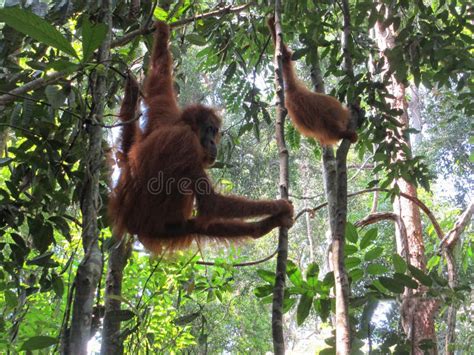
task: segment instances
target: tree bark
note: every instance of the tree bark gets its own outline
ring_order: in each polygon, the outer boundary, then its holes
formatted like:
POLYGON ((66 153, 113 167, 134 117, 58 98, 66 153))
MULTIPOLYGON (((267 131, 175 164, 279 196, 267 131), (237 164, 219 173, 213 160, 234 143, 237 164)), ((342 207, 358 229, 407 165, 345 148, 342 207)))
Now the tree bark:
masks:
MULTIPOLYGON (((434 325, 434 318, 438 308, 436 300, 427 300, 422 297, 426 291, 426 287, 421 287, 412 291, 407 289, 402 298, 401 314, 404 331, 412 342, 413 354, 424 354, 418 345, 421 340, 428 339, 436 343, 436 335, 434 325)), ((422 270, 426 270, 426 263, 421 221, 419 209, 412 201, 396 197, 393 204, 393 211, 402 218, 407 230, 407 242, 403 241, 400 234, 396 231, 397 250, 408 253, 408 262, 422 270), (406 244, 409 250, 404 250, 406 244)), ((390 75, 390 84, 387 89, 395 97, 389 100, 391 108, 403 110, 403 114, 397 118, 402 125, 402 129, 409 128, 408 105, 405 95, 406 90, 405 85, 397 80, 395 76, 391 74, 389 58, 385 55, 384 51, 395 47, 395 32, 392 25, 387 27, 379 20, 375 26, 375 33, 381 57, 384 57, 386 63, 382 75, 390 75)), ((417 198, 416 187, 402 178, 395 181, 401 192, 415 198, 417 198)), ((401 138, 401 143, 411 149, 409 139, 401 138)), ((400 152, 396 159, 400 161, 410 158, 400 152)), ((436 346, 430 350, 431 355, 437 353, 436 346)), ((387 12, 384 17, 389 17, 387 12)))
MULTIPOLYGON (((99 186, 100 170, 103 162, 102 145, 103 136, 101 125, 93 124, 87 126, 88 134, 88 147, 86 155, 85 172, 85 179, 83 187, 81 203, 82 219, 82 242, 84 250, 84 257, 78 268, 75 280, 75 292, 69 340, 69 350, 71 354, 86 354, 88 342, 91 336, 91 325, 93 309, 97 286, 102 273, 102 255, 98 245, 99 231, 97 221, 99 204, 99 186)), ((107 35, 99 50, 97 61, 105 66, 105 72, 94 72, 91 79, 92 99, 92 104, 89 116, 92 123, 101 123, 104 111, 104 98, 106 94, 106 75, 110 50, 112 18, 111 0, 102 0, 99 17, 108 27, 107 35)))
POLYGON ((108 269, 105 292, 105 314, 103 322, 101 352, 101 354, 123 354, 123 339, 120 338, 120 329, 121 323, 119 318, 114 316, 121 308, 121 300, 109 297, 112 296, 121 296, 123 272, 131 253, 132 249, 133 238, 125 236, 119 243, 111 248, 108 264, 108 269))
MULTIPOLYGON (((285 141, 284 132, 284 127, 286 114, 286 110, 284 106, 284 89, 282 71, 282 40, 281 42, 282 34, 280 22, 281 16, 281 1, 275 0, 275 27, 277 38, 275 49, 275 84, 277 97, 276 114, 276 137, 279 154, 279 164, 280 174, 279 181, 280 197, 284 199, 288 199, 288 187, 289 183, 288 162, 289 156, 285 141)), ((283 306, 285 285, 286 271, 288 252, 288 228, 279 228, 278 252, 277 259, 275 284, 273 292, 272 313, 272 332, 274 353, 278 355, 285 353, 285 342, 283 330, 283 306)))

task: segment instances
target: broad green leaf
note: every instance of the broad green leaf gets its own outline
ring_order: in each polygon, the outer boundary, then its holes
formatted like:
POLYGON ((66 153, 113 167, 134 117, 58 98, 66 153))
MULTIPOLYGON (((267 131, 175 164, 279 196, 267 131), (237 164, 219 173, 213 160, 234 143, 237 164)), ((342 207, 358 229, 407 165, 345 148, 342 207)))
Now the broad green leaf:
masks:
POLYGON ((257 270, 257 274, 265 281, 271 284, 272 285, 274 285, 275 279, 275 272, 267 270, 262 269, 258 269, 260 270, 257 270))
POLYGON ((297 325, 301 325, 308 316, 310 311, 313 300, 313 298, 306 294, 303 294, 300 299, 297 309, 297 325))
POLYGON ((438 255, 434 255, 434 256, 430 258, 427 264, 427 269, 430 270, 434 267, 438 265, 441 259, 442 258, 438 255))
POLYGON ((388 268, 381 264, 369 264, 367 268, 367 272, 372 275, 378 275, 383 274, 388 272, 388 268))
POLYGON ((269 295, 273 292, 273 286, 268 284, 266 285, 257 287, 254 291, 255 296, 259 298, 265 297, 269 295))
POLYGON ((295 298, 285 298, 283 301, 283 307, 282 309, 283 313, 287 313, 294 305, 297 301, 297 299, 295 298))
POLYGON ((362 269, 351 269, 348 274, 350 278, 351 276, 352 282, 355 282, 361 279, 364 275, 364 273, 362 269))
POLYGON ((323 279, 323 285, 329 288, 334 286, 335 283, 334 274, 332 271, 326 274, 323 279))
POLYGON ((432 285, 432 279, 426 274, 421 270, 412 265, 408 265, 410 272, 413 276, 414 277, 422 284, 429 287, 432 285))
POLYGON ((319 267, 317 263, 313 262, 308 266, 306 273, 306 278, 308 279, 312 277, 317 277, 319 273, 319 267))
POLYGON ((392 259, 395 271, 399 273, 405 273, 407 268, 407 265, 404 259, 398 254, 393 254, 392 257, 392 259))
POLYGON ((206 39, 199 35, 194 33, 192 33, 186 36, 186 37, 188 41, 192 44, 199 46, 203 46, 206 45, 207 41, 206 39))
POLYGON ((383 287, 384 287, 388 290, 394 293, 399 293, 397 294, 403 293, 404 289, 404 285, 400 282, 394 278, 381 276, 378 279, 383 287))
POLYGON ((318 298, 320 299, 315 299, 313 303, 313 306, 316 312, 319 316, 323 322, 327 322, 328 318, 330 314, 331 307, 331 303, 330 299, 322 298, 318 298))
POLYGON ((10 308, 13 308, 17 306, 18 304, 18 300, 17 296, 13 291, 9 290, 5 290, 4 293, 5 304, 10 308))
POLYGON ((24 342, 21 348, 21 350, 28 351, 34 350, 41 349, 51 346, 57 343, 57 338, 46 336, 35 336, 30 338, 24 342))
POLYGON ((5 23, 16 30, 33 38, 45 44, 58 49, 71 56, 78 57, 74 49, 70 43, 56 28, 40 17, 28 11, 15 7, 5 8, 0 9, 0 21, 5 23))
POLYGON ((287 275, 290 280, 293 284, 294 285, 298 287, 301 287, 303 283, 303 280, 301 272, 297 265, 292 261, 288 259, 287 266, 287 275))
POLYGON ((345 264, 348 269, 351 269, 360 265, 361 261, 361 259, 356 257, 347 257, 345 260, 345 264))
POLYGON ((407 287, 413 289, 417 289, 418 287, 418 283, 408 276, 404 274, 399 273, 395 273, 393 277, 398 281, 407 287))
POLYGON ((336 352, 335 348, 326 348, 324 349, 320 351, 319 351, 318 355, 335 355, 336 353, 336 352))
POLYGON ((317 285, 319 281, 318 282, 319 267, 316 262, 312 262, 308 267, 306 273, 306 279, 309 286, 313 288, 317 285))
POLYGON ((383 252, 383 248, 381 247, 375 247, 367 252, 364 257, 365 262, 366 261, 370 261, 375 259, 379 257, 383 252))
POLYGON ((366 232, 363 238, 361 239, 360 244, 360 249, 362 250, 368 247, 377 237, 378 232, 377 228, 372 228, 366 232))
POLYGON ((353 224, 349 222, 347 222, 346 225, 345 233, 346 239, 347 240, 352 243, 355 244, 357 243, 358 237, 357 230, 353 224))
POLYGON ((358 250, 356 246, 350 244, 346 244, 344 248, 344 255, 346 256, 351 255, 357 252, 358 250))
POLYGON ((439 275, 438 274, 434 269, 433 271, 429 273, 430 277, 439 285, 443 287, 447 286, 449 281, 439 275))
POLYGON ((166 20, 168 16, 168 12, 166 11, 162 8, 158 6, 156 6, 154 12, 154 17, 158 20, 162 20, 162 21, 166 20))
POLYGON ((107 32, 107 27, 104 23, 99 23, 92 25, 88 18, 84 18, 82 26, 82 51, 83 56, 82 61, 87 62, 90 58, 95 50, 101 45, 106 36, 107 32))

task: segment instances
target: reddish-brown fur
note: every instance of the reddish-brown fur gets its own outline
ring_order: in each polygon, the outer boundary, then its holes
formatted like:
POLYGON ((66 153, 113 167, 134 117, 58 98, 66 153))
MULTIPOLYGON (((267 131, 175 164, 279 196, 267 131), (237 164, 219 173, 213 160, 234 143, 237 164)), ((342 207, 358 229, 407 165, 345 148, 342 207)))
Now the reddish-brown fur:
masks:
MULTIPOLYGON (((144 88, 147 121, 147 126, 142 133, 135 122, 124 125, 119 155, 121 171, 119 180, 110 197, 109 212, 116 235, 120 237, 126 232, 136 234, 145 247, 155 253, 186 247, 194 240, 207 237, 225 240, 247 237, 259 238, 278 226, 291 227, 293 208, 287 200, 272 200, 254 201, 234 196, 222 196, 213 190, 205 169, 213 163, 216 150, 206 147, 201 139, 210 127, 213 146, 219 139, 217 131, 221 124, 221 120, 212 109, 201 105, 191 105, 182 110, 178 107, 172 79, 172 58, 168 48, 169 26, 159 21, 156 25, 154 48, 151 57, 151 62, 144 88), (149 183, 161 177, 163 185, 168 184, 166 191, 156 193, 149 183), (189 178, 191 193, 183 193, 177 184, 189 178), (259 221, 247 222, 242 219, 267 216, 259 221), (197 204, 197 215, 192 217, 193 207, 195 199, 197 204)), ((138 84, 129 77, 120 113, 121 121, 133 120, 138 104, 138 84)))
MULTIPOLYGON (((357 141, 357 133, 348 129, 350 113, 336 98, 323 94, 314 92, 306 88, 302 82, 297 77, 291 59, 292 53, 285 44, 282 43, 282 54, 283 76, 285 84, 285 105, 294 124, 299 131, 306 136, 319 140, 321 144, 330 145, 335 143, 343 138, 349 139, 353 143, 357 141)), ((274 18, 268 18, 268 25, 274 42, 276 42, 276 36, 274 18)))

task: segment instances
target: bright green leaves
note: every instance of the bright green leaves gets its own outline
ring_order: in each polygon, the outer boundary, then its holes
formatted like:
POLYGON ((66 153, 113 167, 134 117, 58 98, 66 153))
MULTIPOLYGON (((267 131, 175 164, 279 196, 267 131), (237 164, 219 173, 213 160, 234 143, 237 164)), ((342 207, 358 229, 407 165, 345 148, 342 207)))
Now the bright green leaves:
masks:
POLYGON ((0 21, 5 23, 16 30, 29 36, 43 43, 62 51, 63 52, 77 58, 77 54, 71 44, 56 28, 40 17, 31 12, 20 9, 20 8, 13 7, 11 8, 6 8, 0 9, 0 21))
MULTIPOLYGON (((312 309, 320 316, 323 321, 327 321, 331 308, 331 301, 329 297, 329 290, 334 284, 334 278, 332 272, 325 275, 322 281, 318 280, 319 272, 319 266, 314 262, 308 265, 304 276, 299 267, 292 261, 288 259, 287 266, 287 276, 290 282, 286 287, 284 296, 283 309, 285 313, 291 309, 294 305, 297 305, 297 313, 296 311, 297 324, 300 325, 307 319, 312 309)), ((267 283, 255 288, 254 293, 257 297, 262 298, 262 303, 270 303, 272 295, 275 279, 275 273, 267 270, 258 270, 257 274, 267 283)))
POLYGON ((87 18, 84 18, 82 25, 82 46, 83 56, 82 61, 87 62, 90 58, 95 50, 99 47, 105 38, 107 33, 107 26, 101 23, 93 25, 87 18))

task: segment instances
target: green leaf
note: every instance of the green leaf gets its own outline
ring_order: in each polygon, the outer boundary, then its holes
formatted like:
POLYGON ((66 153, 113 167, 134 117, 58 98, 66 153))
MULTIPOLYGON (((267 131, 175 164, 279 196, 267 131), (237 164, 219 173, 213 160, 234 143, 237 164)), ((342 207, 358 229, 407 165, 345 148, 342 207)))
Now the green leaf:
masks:
POLYGON ((323 285, 329 288, 334 286, 335 284, 335 282, 334 273, 331 271, 324 276, 323 281, 323 285))
POLYGON ((399 273, 405 273, 407 268, 407 265, 405 261, 400 255, 395 253, 395 254, 392 255, 392 259, 395 271, 399 273))
POLYGON ((162 20, 162 21, 166 20, 168 16, 168 12, 166 11, 162 8, 158 6, 156 6, 154 12, 154 17, 158 20, 162 20))
POLYGON ((407 287, 413 289, 417 289, 418 287, 418 283, 408 276, 404 274, 399 273, 395 273, 394 276, 394 278, 407 287))
POLYGON ((306 279, 310 287, 314 288, 318 283, 319 266, 314 262, 312 262, 308 267, 306 273, 306 279))
POLYGON ((368 247, 377 237, 378 232, 377 228, 372 228, 366 232, 363 238, 361 239, 360 244, 360 249, 362 250, 368 247))
POLYGON ((372 275, 378 275, 383 274, 388 272, 388 268, 381 264, 369 264, 367 268, 367 272, 372 275))
POLYGON ((206 39, 199 35, 194 33, 192 33, 186 36, 186 37, 188 41, 192 44, 199 46, 203 46, 207 43, 206 39))
POLYGON ((347 240, 352 243, 355 244, 357 243, 358 237, 357 230, 353 224, 349 222, 346 223, 345 235, 347 240))
POLYGON ((297 309, 297 325, 301 325, 308 316, 310 311, 313 300, 313 298, 306 294, 303 294, 300 299, 297 309))
POLYGON ((439 275, 438 274, 434 269, 433 271, 429 274, 432 279, 439 285, 443 287, 447 286, 449 281, 439 275))
POLYGON ((414 277, 422 284, 429 287, 432 285, 432 279, 421 270, 412 265, 408 265, 408 268, 413 277, 414 277))
POLYGON ((427 269, 430 270, 434 267, 438 265, 441 259, 442 258, 438 255, 434 255, 434 256, 430 258, 427 264, 427 269))
POLYGON ((399 293, 397 294, 403 293, 404 289, 404 285, 400 282, 399 281, 394 279, 395 278, 381 276, 378 279, 382 286, 386 288, 388 290, 394 293, 399 293))
POLYGON ((308 266, 306 273, 306 276, 307 280, 308 278, 317 277, 319 273, 319 267, 317 263, 313 262, 308 266))
POLYGON ((0 21, 5 23, 16 30, 33 38, 47 45, 51 46, 77 58, 77 53, 69 42, 57 29, 40 17, 28 11, 26 11, 16 7, 11 7, 9 8, 4 8, 0 9, 0 21))
POLYGON ((285 298, 283 301, 283 307, 282 309, 283 313, 286 313, 293 307, 297 300, 296 298, 285 298))
POLYGON ((321 298, 319 299, 315 299, 313 303, 314 303, 313 307, 323 322, 327 322, 328 318, 330 314, 331 306, 331 299, 321 298))
POLYGON ((104 23, 99 23, 92 25, 88 18, 84 18, 82 26, 82 51, 83 56, 82 61, 87 62, 90 58, 95 50, 99 47, 105 38, 107 33, 107 27, 104 23))
POLYGON ((257 274, 265 281, 271 284, 272 285, 274 285, 275 279, 275 272, 267 270, 262 269, 258 269, 260 270, 257 270, 257 274))
POLYGON ((346 244, 344 248, 344 255, 346 256, 351 255, 357 252, 358 250, 356 246, 350 244, 346 244))
POLYGON ((356 257, 347 257, 345 260, 345 264, 348 269, 351 269, 360 265, 361 261, 361 259, 356 257))
POLYGON ((4 293, 5 303, 9 308, 13 308, 17 306, 18 304, 18 299, 16 295, 13 291, 9 290, 5 290, 4 293))
POLYGON ((22 346, 20 350, 30 351, 33 350, 42 349, 53 345, 57 343, 57 338, 46 336, 34 336, 25 341, 22 346))
POLYGON ((259 298, 261 298, 265 297, 269 295, 273 292, 273 286, 268 284, 266 285, 257 287, 254 291, 255 296, 259 298))
POLYGON ((336 351, 335 348, 326 348, 324 349, 320 351, 319 351, 318 355, 336 355, 336 351))
POLYGON ((361 279, 364 275, 364 273, 362 269, 351 269, 348 274, 350 278, 351 276, 352 282, 355 282, 361 279))
POLYGON ((298 267, 293 261, 289 260, 287 262, 287 275, 290 280, 293 284, 294 285, 298 287, 301 287, 303 283, 303 280, 301 272, 298 267))
POLYGON ((365 262, 366 261, 370 261, 375 259, 379 257, 383 252, 383 248, 381 247, 375 247, 367 252, 364 257, 365 262))

